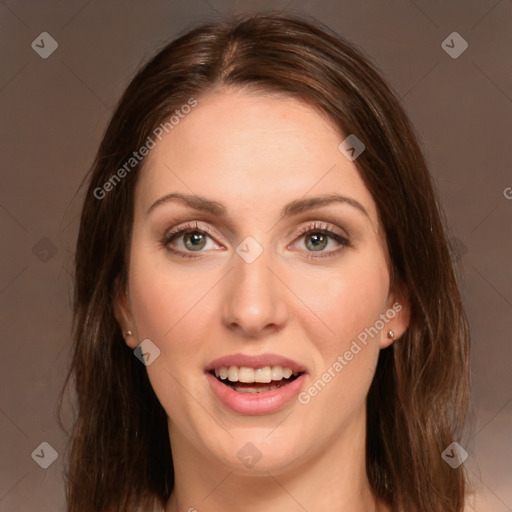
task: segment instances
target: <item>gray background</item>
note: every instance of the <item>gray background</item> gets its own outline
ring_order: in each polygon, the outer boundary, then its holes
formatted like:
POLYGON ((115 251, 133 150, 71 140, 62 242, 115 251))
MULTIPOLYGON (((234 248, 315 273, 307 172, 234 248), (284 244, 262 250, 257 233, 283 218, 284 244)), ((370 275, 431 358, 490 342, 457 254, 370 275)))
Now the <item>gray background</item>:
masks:
POLYGON ((274 7, 297 13, 308 12, 357 44, 374 60, 402 99, 422 139, 450 226, 454 255, 463 265, 460 281, 474 337, 472 362, 476 424, 472 437, 463 445, 470 455, 466 462, 477 492, 467 509, 482 512, 509 512, 512 508, 512 388, 509 367, 512 357, 510 326, 512 307, 512 200, 505 198, 512 185, 512 4, 511 0, 447 1, 267 1, 189 0, 138 2, 5 1, 0 3, 2 63, 0 74, 1 164, 0 211, 0 314, 2 345, 0 364, 0 512, 63 511, 62 460, 65 438, 55 419, 55 403, 69 356, 70 309, 72 256, 82 195, 76 190, 90 165, 114 104, 141 61, 178 33, 220 13, 258 10, 274 7), (454 60, 444 50, 441 43, 455 30, 470 44, 467 50, 454 60), (43 470, 30 455, 44 441, 60 453, 56 461, 43 470), (57 41, 58 49, 45 60, 30 45, 44 31, 57 41))

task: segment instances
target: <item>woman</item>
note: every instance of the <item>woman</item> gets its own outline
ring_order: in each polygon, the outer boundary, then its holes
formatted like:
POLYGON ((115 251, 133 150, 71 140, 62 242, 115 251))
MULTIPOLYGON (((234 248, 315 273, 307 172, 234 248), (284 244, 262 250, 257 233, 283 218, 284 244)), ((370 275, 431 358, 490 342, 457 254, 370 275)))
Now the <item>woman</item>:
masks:
POLYGON ((440 454, 461 435, 468 401, 469 333, 432 184, 420 147, 405 113, 385 82, 358 50, 326 28, 298 18, 276 15, 258 15, 201 26, 166 46, 137 74, 123 95, 104 136, 88 183, 77 246, 74 309, 74 355, 68 378, 74 377, 78 406, 67 467, 67 494, 69 511, 255 511, 294 510, 460 512, 464 508, 465 478, 463 466, 450 467, 440 454))

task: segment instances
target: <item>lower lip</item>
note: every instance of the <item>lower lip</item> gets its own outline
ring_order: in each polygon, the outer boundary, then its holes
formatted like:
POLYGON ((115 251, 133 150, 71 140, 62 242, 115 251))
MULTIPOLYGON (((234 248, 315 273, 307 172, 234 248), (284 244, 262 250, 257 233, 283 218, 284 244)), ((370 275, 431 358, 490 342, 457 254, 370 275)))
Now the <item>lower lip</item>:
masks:
POLYGON ((206 375, 209 383, 212 389, 223 405, 240 414, 259 415, 270 414, 279 410, 297 396, 306 379, 306 374, 303 374, 288 384, 276 389, 270 391, 258 393, 245 393, 239 392, 222 383, 211 373, 207 372, 206 375))

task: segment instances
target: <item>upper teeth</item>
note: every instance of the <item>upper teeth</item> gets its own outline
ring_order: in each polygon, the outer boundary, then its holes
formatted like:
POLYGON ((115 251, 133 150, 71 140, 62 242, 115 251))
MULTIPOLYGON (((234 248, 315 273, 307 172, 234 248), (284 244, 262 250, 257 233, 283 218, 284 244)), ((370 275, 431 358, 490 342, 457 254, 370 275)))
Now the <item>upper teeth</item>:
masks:
POLYGON ((227 379, 232 382, 238 382, 251 383, 255 382, 262 383, 268 383, 272 381, 279 381, 291 377, 294 373, 289 367, 275 366, 266 366, 261 368, 255 369, 248 367, 243 367, 231 366, 229 367, 221 367, 215 369, 215 376, 224 380, 227 379))

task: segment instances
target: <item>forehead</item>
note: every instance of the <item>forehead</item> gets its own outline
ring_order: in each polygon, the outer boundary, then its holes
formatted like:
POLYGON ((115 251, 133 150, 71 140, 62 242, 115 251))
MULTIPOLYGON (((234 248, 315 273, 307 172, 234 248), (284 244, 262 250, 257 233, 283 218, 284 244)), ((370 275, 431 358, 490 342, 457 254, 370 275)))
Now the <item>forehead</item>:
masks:
POLYGON ((286 203, 304 196, 338 193, 352 197, 364 206, 374 226, 379 225, 374 201, 364 184, 355 165, 343 156, 337 148, 344 136, 333 123, 310 106, 297 100, 259 93, 224 90, 198 99, 198 105, 166 134, 147 157, 138 186, 138 202, 147 207, 159 197, 174 191, 198 194, 226 204, 235 213, 250 212, 268 212, 276 210, 286 203))

